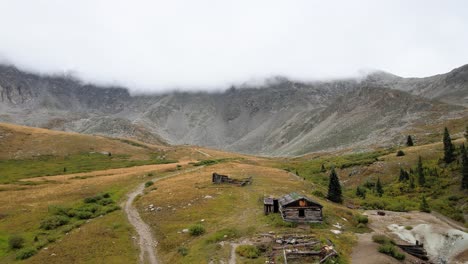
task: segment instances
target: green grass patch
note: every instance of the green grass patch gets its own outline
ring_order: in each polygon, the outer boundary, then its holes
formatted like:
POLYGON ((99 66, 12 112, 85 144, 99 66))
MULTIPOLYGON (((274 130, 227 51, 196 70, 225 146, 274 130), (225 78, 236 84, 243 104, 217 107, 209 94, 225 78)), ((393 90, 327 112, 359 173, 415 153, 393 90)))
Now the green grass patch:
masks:
POLYGON ((212 159, 204 160, 191 164, 194 166, 208 166, 218 164, 224 162, 226 162, 234 160, 233 158, 223 158, 221 159, 212 159))
POLYGON ((259 257, 261 253, 259 249, 255 246, 251 245, 239 245, 236 249, 236 253, 243 257, 249 258, 250 259, 254 259, 259 257))
POLYGON ((64 157, 52 156, 50 155, 37 157, 29 159, 17 160, 0 160, 0 166, 2 170, 0 177, 0 183, 10 183, 15 182, 21 179, 42 176, 50 176, 55 175, 88 172, 99 170, 128 167, 155 164, 164 164, 178 162, 174 160, 157 159, 154 155, 149 160, 133 160, 127 155, 114 155, 110 156, 99 153, 84 153, 80 154, 69 155, 64 157))

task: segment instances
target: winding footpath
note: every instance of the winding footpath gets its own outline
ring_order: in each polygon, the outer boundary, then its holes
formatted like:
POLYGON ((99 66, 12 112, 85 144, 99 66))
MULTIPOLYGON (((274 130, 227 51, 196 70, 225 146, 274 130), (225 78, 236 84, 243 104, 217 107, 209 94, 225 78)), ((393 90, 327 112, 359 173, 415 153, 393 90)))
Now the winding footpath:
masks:
MULTIPOLYGON (((143 194, 146 185, 142 183, 134 190, 128 194, 128 198, 125 204, 124 210, 130 223, 135 229, 138 235, 139 239, 138 243, 140 247, 140 256, 139 254, 140 263, 144 263, 157 264, 159 263, 155 248, 158 242, 157 241, 152 234, 150 227, 143 221, 133 203, 135 199, 138 195, 143 194)), ((199 167, 182 171, 167 175, 163 177, 158 178, 154 178, 152 181, 154 182, 187 173, 197 170, 201 169, 205 166, 201 166, 199 167)))

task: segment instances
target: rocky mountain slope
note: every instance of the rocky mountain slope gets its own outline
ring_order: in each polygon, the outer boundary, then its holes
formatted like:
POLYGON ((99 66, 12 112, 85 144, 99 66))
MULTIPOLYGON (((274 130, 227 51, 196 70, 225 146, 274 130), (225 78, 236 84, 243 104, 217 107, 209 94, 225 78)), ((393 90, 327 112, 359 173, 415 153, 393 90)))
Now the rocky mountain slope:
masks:
POLYGON ((442 120, 453 114, 466 115, 464 98, 468 97, 468 66, 464 66, 449 73, 421 79, 406 79, 384 73, 375 73, 362 80, 353 79, 306 83, 291 81, 285 78, 273 78, 263 87, 244 86, 217 93, 188 93, 178 92, 155 95, 131 95, 126 89, 118 87, 101 87, 82 83, 72 78, 60 76, 41 76, 24 72, 10 66, 0 66, 0 121, 74 132, 138 138, 146 142, 199 145, 247 153, 267 155, 296 155, 319 150, 393 143, 403 139, 401 132, 423 119, 427 122, 442 120))

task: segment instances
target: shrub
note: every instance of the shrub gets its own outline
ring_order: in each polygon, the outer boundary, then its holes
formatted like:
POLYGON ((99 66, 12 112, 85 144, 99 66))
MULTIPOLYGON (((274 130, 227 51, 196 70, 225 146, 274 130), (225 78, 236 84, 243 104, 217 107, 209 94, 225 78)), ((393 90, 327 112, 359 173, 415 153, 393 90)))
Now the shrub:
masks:
POLYGON ((37 250, 33 248, 27 248, 20 250, 16 255, 16 259, 21 260, 27 259, 28 258, 36 254, 37 252, 37 250))
POLYGON ((367 216, 365 215, 357 215, 356 217, 356 221, 360 224, 367 224, 369 221, 367 216))
POLYGON ((101 196, 104 198, 110 198, 110 194, 109 193, 105 193, 101 196))
POLYGON ((257 258, 260 256, 260 251, 256 246, 250 245, 241 245, 236 248, 236 253, 237 253, 241 256, 252 259, 257 258))
POLYGON ((48 217, 41 222, 40 226, 42 229, 49 230, 56 229, 56 228, 69 223, 69 218, 66 216, 59 215, 55 215, 53 216, 48 217))
POLYGON ((13 235, 9 237, 8 242, 10 249, 19 249, 23 247, 25 241, 23 237, 18 235, 13 235))
POLYGON ((399 150, 396 155, 396 156, 400 157, 398 156, 405 156, 405 153, 401 150, 399 150))
POLYGON ((149 181, 145 183, 145 187, 148 187, 153 185, 155 183, 153 181, 149 181))
POLYGON ((192 225, 189 229, 189 233, 193 236, 197 236, 201 235, 205 233, 205 229, 202 225, 198 224, 194 225, 192 225))
POLYGON ((374 235, 373 234, 372 239, 375 243, 382 244, 394 244, 393 240, 392 240, 384 235, 374 235))
POLYGON ((113 205, 111 206, 110 206, 106 208, 105 208, 104 212, 107 214, 108 213, 110 213, 114 211, 122 209, 121 208, 121 207, 117 205, 113 205))
POLYGON ((77 211, 76 213, 76 217, 79 219, 88 219, 92 218, 93 215, 94 214, 88 211, 77 211))
POLYGON ((97 200, 96 197, 87 197, 84 199, 84 203, 93 203, 97 202, 98 198, 97 200))
POLYGON ((357 226, 357 228, 364 228, 367 226, 365 224, 361 223, 360 222, 357 226))
POLYGON ((114 202, 112 199, 108 198, 104 198, 100 200, 97 203, 100 205, 105 206, 111 204, 115 203, 114 202))
POLYGON ((184 256, 188 255, 188 249, 185 247, 179 247, 178 249, 178 253, 183 256, 184 256))
POLYGON ((411 230, 414 228, 411 226, 405 226, 405 229, 407 230, 411 230))
POLYGON ((406 256, 403 253, 399 252, 397 248, 392 244, 387 243, 380 246, 379 245, 378 251, 381 253, 383 253, 393 257, 398 260, 404 260, 406 256))

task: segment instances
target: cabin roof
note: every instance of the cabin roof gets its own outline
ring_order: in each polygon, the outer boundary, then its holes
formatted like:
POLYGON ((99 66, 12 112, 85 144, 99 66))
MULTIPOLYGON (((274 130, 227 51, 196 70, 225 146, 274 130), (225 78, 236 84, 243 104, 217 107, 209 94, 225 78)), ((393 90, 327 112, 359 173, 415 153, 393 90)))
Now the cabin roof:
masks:
POLYGON ((284 196, 279 199, 279 204, 282 206, 284 206, 299 200, 301 200, 303 199, 309 202, 317 205, 322 208, 323 206, 319 203, 305 196, 299 194, 295 192, 294 192, 284 196))

